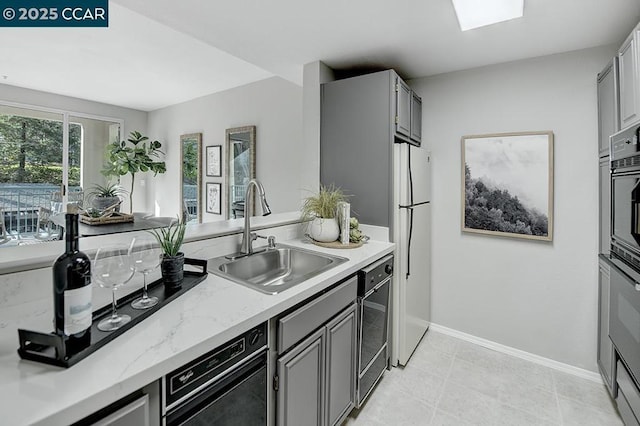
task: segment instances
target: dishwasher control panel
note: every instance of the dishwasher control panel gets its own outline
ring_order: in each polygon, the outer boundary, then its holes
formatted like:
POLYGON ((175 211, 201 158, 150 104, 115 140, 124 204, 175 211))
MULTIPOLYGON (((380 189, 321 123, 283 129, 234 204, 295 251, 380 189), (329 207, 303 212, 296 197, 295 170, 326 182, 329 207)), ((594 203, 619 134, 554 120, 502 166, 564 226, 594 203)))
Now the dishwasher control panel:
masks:
POLYGON ((377 285, 393 275, 393 263, 394 259, 393 255, 389 255, 364 268, 358 272, 358 296, 362 297, 377 286, 377 285))
POLYGON ((267 324, 263 323, 194 360, 175 370, 165 376, 165 397, 166 405, 170 406, 210 382, 222 373, 266 346, 267 342, 267 324))

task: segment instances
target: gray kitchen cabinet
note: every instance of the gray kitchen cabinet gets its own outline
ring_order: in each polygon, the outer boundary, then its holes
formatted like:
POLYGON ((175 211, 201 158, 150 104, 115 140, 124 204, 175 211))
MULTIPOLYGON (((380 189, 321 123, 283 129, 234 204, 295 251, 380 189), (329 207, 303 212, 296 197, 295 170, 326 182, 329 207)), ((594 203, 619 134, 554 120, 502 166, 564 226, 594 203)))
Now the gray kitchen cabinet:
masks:
POLYGON ((420 143, 422 142, 422 99, 414 92, 412 92, 411 97, 411 133, 410 138, 414 141, 420 143))
POLYGON ((412 141, 417 145, 421 145, 422 125, 422 100, 397 74, 395 77, 396 104, 395 131, 397 137, 412 141))
POLYGON ((609 305, 610 271, 609 266, 604 260, 600 259, 599 266, 599 287, 598 310, 599 319, 598 324, 598 342, 597 361, 603 380, 613 397, 613 386, 614 374, 613 376, 615 358, 613 345, 609 337, 609 305))
POLYGON ((277 421, 278 426, 315 426, 324 424, 325 351, 326 330, 321 328, 278 360, 277 368, 278 372, 277 421))
MULTIPOLYGON (((367 224, 388 227, 393 220, 394 207, 387 201, 393 189, 394 173, 392 160, 394 141, 410 142, 410 137, 396 131, 397 99, 400 93, 407 101, 400 102, 406 112, 411 110, 411 96, 406 97, 408 86, 396 83, 399 77, 393 70, 387 70, 321 84, 320 182, 326 185, 334 184, 355 195, 350 197, 351 209, 358 212, 360 221, 367 224), (366 166, 375 172, 367 173, 366 180, 354 165, 354 160, 366 158, 366 166), (365 149, 367 155, 362 157, 365 149)), ((421 134, 422 126, 414 119, 414 134, 419 128, 421 134)), ((407 123, 401 112, 397 122, 407 123)), ((421 107, 416 94, 414 106, 421 107)), ((416 111, 416 117, 421 117, 421 112, 416 111)), ((411 127, 409 118, 409 133, 411 127)))
POLYGON ((302 426, 307 425, 320 426, 340 424, 355 405, 357 329, 356 310, 357 277, 353 276, 334 288, 297 308, 277 320, 278 334, 277 346, 278 354, 274 384, 276 392, 276 423, 280 426, 302 426))
POLYGON ((600 158, 599 169, 600 173, 599 174, 599 253, 607 254, 610 252, 611 236, 611 178, 609 157, 600 158))
POLYGON ((624 128, 636 122, 640 119, 640 71, 638 68, 638 45, 640 37, 640 26, 634 29, 618 51, 619 69, 620 110, 620 117, 621 127, 624 128))
POLYGON ((143 396, 112 413, 100 420, 94 423, 93 426, 149 426, 149 399, 148 395, 143 395, 143 396))
POLYGON ((396 76, 396 109, 395 126, 396 134, 402 135, 408 138, 411 136, 411 113, 412 93, 410 88, 403 80, 396 76))
POLYGON ((609 156, 609 136, 620 130, 619 115, 618 65, 618 58, 614 57, 598 75, 597 82, 598 110, 599 151, 600 157, 609 156))
POLYGON ((152 384, 98 410, 92 414, 73 424, 73 426, 87 425, 96 426, 141 426, 160 425, 160 420, 159 393, 157 385, 155 383, 155 394, 151 388, 152 384))
POLYGON ((355 405, 356 391, 356 340, 357 334, 356 305, 354 304, 326 325, 326 337, 327 341, 326 348, 326 406, 327 424, 332 426, 338 424, 346 417, 355 405))

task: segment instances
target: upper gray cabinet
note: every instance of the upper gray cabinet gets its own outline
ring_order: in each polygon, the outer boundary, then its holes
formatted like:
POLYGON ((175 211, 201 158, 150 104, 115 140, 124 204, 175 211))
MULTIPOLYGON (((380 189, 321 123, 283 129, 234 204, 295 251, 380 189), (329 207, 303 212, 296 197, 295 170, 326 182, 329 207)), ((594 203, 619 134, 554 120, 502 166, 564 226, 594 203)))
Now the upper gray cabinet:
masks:
POLYGON ((396 134, 404 136, 407 138, 410 137, 411 129, 411 90, 407 84, 398 77, 396 78, 396 111, 395 126, 396 134))
POLYGON ((640 36, 640 26, 637 26, 625 41, 618 52, 620 89, 620 117, 621 127, 624 128, 636 122, 640 119, 640 70, 638 67, 638 47, 640 36))
POLYGON ((422 138, 422 99, 414 92, 412 92, 411 105, 411 139, 421 144, 422 138))
POLYGON ((400 77, 396 76, 395 92, 396 96, 395 103, 396 107, 395 116, 395 133, 398 138, 410 141, 412 143, 419 146, 421 144, 422 126, 422 100, 400 77))
POLYGON ((618 68, 618 58, 614 57, 598 76, 598 84, 597 89, 598 93, 598 120, 599 142, 599 153, 600 157, 609 156, 609 137, 620 129, 619 114, 618 68))

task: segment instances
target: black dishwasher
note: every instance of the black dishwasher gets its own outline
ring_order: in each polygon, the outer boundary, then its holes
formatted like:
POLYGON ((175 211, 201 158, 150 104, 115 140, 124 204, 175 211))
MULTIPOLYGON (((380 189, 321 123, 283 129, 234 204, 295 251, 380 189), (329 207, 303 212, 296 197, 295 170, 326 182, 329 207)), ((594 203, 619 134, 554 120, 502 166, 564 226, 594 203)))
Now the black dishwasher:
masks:
POLYGON ((390 297, 393 271, 393 256, 389 255, 358 272, 359 339, 357 387, 357 396, 356 407, 361 407, 375 385, 379 381, 388 365, 388 336, 390 297))
POLYGON ((163 377, 163 391, 164 401, 163 415, 167 426, 181 425, 254 426, 267 425, 267 327, 265 322, 163 377))

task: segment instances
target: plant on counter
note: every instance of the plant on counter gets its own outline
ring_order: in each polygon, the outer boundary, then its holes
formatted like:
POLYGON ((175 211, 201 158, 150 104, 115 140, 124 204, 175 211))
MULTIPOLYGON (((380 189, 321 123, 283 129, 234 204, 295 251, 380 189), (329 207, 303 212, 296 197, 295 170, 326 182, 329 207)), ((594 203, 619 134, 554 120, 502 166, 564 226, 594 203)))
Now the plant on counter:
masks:
POLYGON ((126 193, 128 192, 119 185, 115 183, 108 183, 104 185, 97 184, 93 185, 92 189, 89 193, 92 205, 98 211, 106 209, 117 204, 121 203, 120 195, 128 194, 126 193))
POLYGON ((319 192, 315 195, 310 196, 305 199, 302 209, 302 218, 305 220, 309 220, 315 218, 335 218, 336 216, 337 204, 342 201, 346 201, 347 198, 341 188, 336 187, 333 184, 329 186, 321 185, 319 192))
POLYGON ((308 227, 308 232, 310 237, 317 241, 326 242, 334 241, 338 238, 339 232, 339 227, 336 219, 337 207, 338 203, 342 201, 346 201, 347 197, 341 189, 333 185, 327 186, 321 185, 318 193, 314 195, 307 197, 304 202, 301 211, 303 220, 310 221, 308 227))
POLYGON ((165 228, 155 229, 148 231, 154 236, 161 247, 163 252, 161 264, 161 271, 166 291, 174 291, 181 288, 184 274, 184 253, 180 251, 183 242, 186 229, 186 220, 178 218, 178 220, 165 228))
POLYGON ((161 144, 158 140, 150 141, 148 137, 143 135, 137 131, 132 131, 127 141, 116 141, 106 146, 106 161, 102 173, 108 177, 115 177, 119 178, 124 175, 131 174, 131 188, 129 192, 130 212, 132 212, 133 194, 136 173, 152 171, 155 175, 166 172, 166 165, 164 161, 155 161, 161 154, 165 154, 160 150, 161 144))
POLYGON ((350 217, 349 243, 359 243, 368 240, 368 237, 362 233, 362 232, 359 228, 359 221, 354 217, 350 217))

